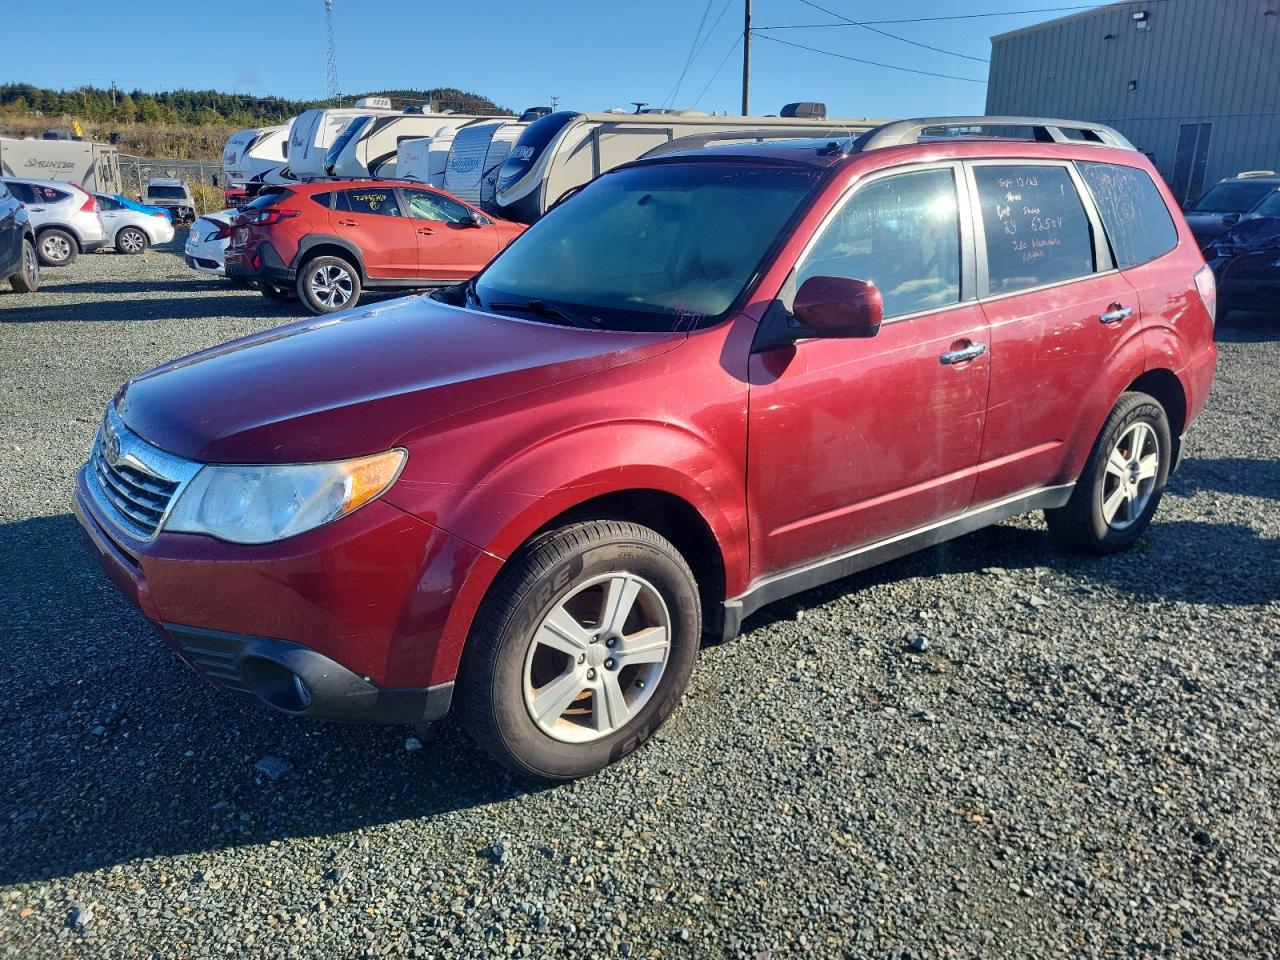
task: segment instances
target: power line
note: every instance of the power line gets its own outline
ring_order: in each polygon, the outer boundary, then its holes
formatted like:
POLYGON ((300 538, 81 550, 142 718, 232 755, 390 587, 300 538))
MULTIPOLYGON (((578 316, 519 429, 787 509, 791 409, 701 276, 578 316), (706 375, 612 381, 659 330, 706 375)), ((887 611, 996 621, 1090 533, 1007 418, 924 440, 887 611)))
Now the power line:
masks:
POLYGON ((799 0, 805 5, 850 24, 863 28, 873 33, 936 52, 978 62, 989 63, 986 59, 949 50, 913 40, 880 29, 863 22, 853 20, 808 0, 799 0))
POLYGON ((696 107, 706 93, 742 40, 742 35, 735 36, 734 42, 725 54, 716 69, 693 102, 692 106, 696 107))
POLYGON ((869 60, 820 49, 780 39, 767 34, 762 34, 760 38, 784 45, 849 61, 908 73, 986 85, 987 81, 953 75, 943 74, 869 60))
POLYGON ((1029 15, 1031 14, 1105 9, 1105 6, 1138 5, 1154 2, 1165 2, 1165 0, 1120 0, 1120 3, 1099 5, 1091 4, 1029 9, 920 17, 855 21, 847 20, 839 23, 787 24, 761 26, 753 29, 760 31, 858 26, 889 25, 1029 15))
POLYGON ((683 67, 673 87, 664 103, 669 106, 673 103, 692 63, 700 39, 714 0, 707 0, 699 24, 692 41, 683 67))

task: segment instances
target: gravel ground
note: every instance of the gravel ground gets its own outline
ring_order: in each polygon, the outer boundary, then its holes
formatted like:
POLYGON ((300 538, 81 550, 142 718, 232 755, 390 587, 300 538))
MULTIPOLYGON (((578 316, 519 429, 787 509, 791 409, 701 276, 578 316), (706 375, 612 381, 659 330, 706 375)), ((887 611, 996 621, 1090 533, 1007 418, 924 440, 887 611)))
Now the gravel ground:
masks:
POLYGON ((703 650, 685 705, 641 752, 588 781, 541 791, 505 777, 448 721, 420 747, 407 730, 298 723, 218 694, 186 669, 98 572, 67 510, 74 471, 86 454, 99 413, 122 380, 165 359, 286 320, 297 312, 189 273, 173 252, 92 256, 47 278, 39 295, 0 294, 1 445, 10 465, 0 497, 0 566, 7 655, 0 694, 0 957, 666 956, 671 957, 1259 957, 1280 955, 1280 386, 1280 318, 1236 315, 1220 327, 1221 366, 1215 392, 1150 533, 1127 556, 1084 560, 1055 552, 1038 517, 1013 521, 764 610, 737 641, 703 650))

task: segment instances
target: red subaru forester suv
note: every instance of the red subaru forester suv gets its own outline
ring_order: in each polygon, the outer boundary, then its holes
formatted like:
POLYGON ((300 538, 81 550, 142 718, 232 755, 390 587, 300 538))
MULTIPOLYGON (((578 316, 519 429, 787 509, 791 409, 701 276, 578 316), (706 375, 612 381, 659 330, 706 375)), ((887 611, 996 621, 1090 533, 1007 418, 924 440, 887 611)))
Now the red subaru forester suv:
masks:
POLYGON ((525 225, 493 217, 448 194, 430 187, 385 181, 321 181, 264 190, 235 219, 224 264, 228 278, 257 282, 265 296, 279 298, 294 293, 316 315, 356 307, 362 290, 419 289, 453 284, 477 274, 498 252, 525 229, 525 225))
POLYGON ((682 697, 702 635, 734 636, 742 618, 768 602, 1014 515, 1044 509, 1051 534, 1071 547, 1103 554, 1130 546, 1151 521, 1187 429, 1206 401, 1215 368, 1213 280, 1171 195, 1146 159, 1110 128, 1047 120, 953 118, 893 122, 852 141, 741 144, 645 159, 606 173, 534 225, 474 280, 427 296, 276 329, 178 360, 130 380, 111 403, 77 489, 74 509, 108 572, 193 668, 219 686, 294 715, 404 723, 435 720, 454 707, 478 741, 516 772, 552 780, 585 775, 625 755, 650 736, 682 697), (1005 140, 957 135, 995 121, 1005 140))

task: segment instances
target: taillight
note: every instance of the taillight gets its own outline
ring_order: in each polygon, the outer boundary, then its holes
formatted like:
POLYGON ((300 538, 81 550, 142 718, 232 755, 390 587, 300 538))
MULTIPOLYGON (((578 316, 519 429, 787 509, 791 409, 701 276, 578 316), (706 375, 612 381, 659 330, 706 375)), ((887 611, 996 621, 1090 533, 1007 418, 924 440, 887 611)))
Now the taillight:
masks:
POLYGON ((1216 323, 1216 305, 1217 301, 1216 280, 1210 267, 1206 263, 1195 275, 1195 285, 1202 301, 1210 317, 1212 323, 1216 323))
POLYGON ((154 218, 155 217, 167 218, 168 215, 163 211, 156 211, 151 214, 154 218))
POLYGON ((85 213, 91 213, 96 212, 97 208, 96 200, 92 195, 88 195, 80 210, 85 213))
POLYGON ((215 225, 217 228, 217 234, 207 239, 228 239, 231 235, 231 226, 227 223, 216 222, 215 225))
POLYGON ((244 222, 255 225, 273 225, 287 219, 299 216, 301 211, 295 210, 267 209, 258 211, 246 218, 244 222))

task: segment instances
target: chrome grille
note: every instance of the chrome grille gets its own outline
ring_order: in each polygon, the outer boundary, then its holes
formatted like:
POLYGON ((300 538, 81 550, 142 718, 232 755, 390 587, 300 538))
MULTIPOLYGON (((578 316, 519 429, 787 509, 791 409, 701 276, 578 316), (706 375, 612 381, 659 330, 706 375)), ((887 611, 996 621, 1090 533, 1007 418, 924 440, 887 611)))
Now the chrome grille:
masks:
POLYGON ((181 487, 198 471, 199 465, 151 446, 129 431, 113 407, 109 407, 98 432, 88 466, 89 486, 99 503, 119 526, 135 537, 146 540, 155 536, 181 487))

